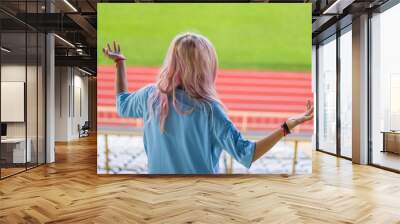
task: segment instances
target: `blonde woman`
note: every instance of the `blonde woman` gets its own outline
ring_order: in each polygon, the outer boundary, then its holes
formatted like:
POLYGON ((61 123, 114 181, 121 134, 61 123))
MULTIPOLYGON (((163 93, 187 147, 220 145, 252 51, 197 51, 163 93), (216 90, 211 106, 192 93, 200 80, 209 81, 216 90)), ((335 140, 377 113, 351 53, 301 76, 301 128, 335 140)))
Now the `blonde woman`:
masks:
POLYGON ((114 42, 112 49, 110 45, 103 49, 104 54, 115 62, 117 68, 116 81, 116 105, 119 115, 123 117, 144 118, 144 145, 148 160, 148 171, 152 174, 209 174, 218 173, 218 162, 223 149, 245 167, 249 168, 251 164, 267 152, 283 137, 288 134, 296 126, 313 118, 313 108, 308 100, 305 112, 289 119, 274 131, 264 138, 256 142, 246 140, 226 115, 224 108, 217 96, 215 85, 218 65, 216 52, 211 42, 204 36, 193 33, 185 33, 175 37, 171 44, 158 78, 157 82, 153 85, 146 86, 135 92, 129 93, 125 64, 126 59, 121 52, 120 46, 114 42))

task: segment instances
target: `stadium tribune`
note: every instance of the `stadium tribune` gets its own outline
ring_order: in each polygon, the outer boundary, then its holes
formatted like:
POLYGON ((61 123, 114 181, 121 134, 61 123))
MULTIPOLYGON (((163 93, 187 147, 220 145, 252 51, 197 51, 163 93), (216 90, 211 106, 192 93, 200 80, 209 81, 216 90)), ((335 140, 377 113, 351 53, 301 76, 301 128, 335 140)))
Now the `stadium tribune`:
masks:
MULTIPOLYGON (((217 90, 220 98, 227 108, 229 117, 240 130, 247 133, 264 133, 277 128, 289 117, 305 110, 305 104, 307 100, 312 100, 313 95, 311 91, 311 74, 304 72, 285 72, 223 69, 218 72, 217 83, 217 90)), ((115 70, 114 66, 98 66, 98 128, 100 132, 112 131, 125 132, 134 129, 141 130, 144 122, 140 119, 120 118, 116 112, 115 103, 115 70)), ((129 88, 129 91, 134 91, 150 83, 154 83, 159 68, 149 67, 135 67, 127 68, 129 88)), ((314 122, 310 121, 295 129, 296 135, 308 135, 312 134, 314 122)))

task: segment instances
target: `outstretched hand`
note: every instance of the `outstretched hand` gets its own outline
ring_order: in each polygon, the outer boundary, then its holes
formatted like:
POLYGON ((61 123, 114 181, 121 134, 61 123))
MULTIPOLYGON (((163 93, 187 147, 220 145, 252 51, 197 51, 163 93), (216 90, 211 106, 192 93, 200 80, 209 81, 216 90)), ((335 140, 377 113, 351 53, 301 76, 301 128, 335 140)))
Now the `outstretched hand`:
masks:
POLYGON ((312 119, 314 115, 314 109, 312 105, 311 104, 310 100, 308 100, 306 106, 306 111, 303 113, 289 118, 287 122, 286 122, 289 128, 289 129, 293 129, 294 127, 307 121, 312 119))
MULTIPOLYGON (((253 162, 260 158, 262 156, 267 152, 278 142, 286 134, 282 133, 282 129, 278 129, 276 130, 266 137, 256 142, 256 146, 252 160, 253 162)), ((312 119, 313 117, 313 106, 312 106, 310 101, 308 99, 306 106, 306 110, 303 114, 296 115, 288 119, 286 122, 287 125, 290 130, 294 128, 296 126, 307 121, 312 119)))
POLYGON ((120 49, 120 45, 113 41, 113 49, 111 48, 109 43, 107 43, 107 47, 102 49, 105 56, 114 61, 124 60, 126 59, 124 55, 122 54, 120 49))

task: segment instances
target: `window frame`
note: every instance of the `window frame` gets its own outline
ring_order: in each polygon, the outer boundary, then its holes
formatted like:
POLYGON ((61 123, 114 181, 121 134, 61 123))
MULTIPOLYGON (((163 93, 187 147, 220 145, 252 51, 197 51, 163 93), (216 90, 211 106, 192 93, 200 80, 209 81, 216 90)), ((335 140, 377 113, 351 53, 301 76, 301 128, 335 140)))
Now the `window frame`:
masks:
POLYGON ((341 100, 340 93, 341 70, 340 61, 341 60, 340 53, 340 40, 341 36, 347 33, 352 31, 352 23, 350 23, 345 25, 345 26, 341 28, 336 30, 336 32, 319 41, 316 45, 315 51, 316 57, 315 61, 316 65, 316 76, 315 74, 316 80, 316 107, 315 111, 316 117, 316 151, 322 152, 331 155, 346 159, 351 161, 352 158, 342 155, 341 150, 341 130, 340 107, 341 100), (336 152, 334 153, 325 150, 320 148, 319 139, 319 121, 318 117, 319 113, 319 106, 320 100, 318 96, 319 94, 319 66, 320 68, 319 61, 319 52, 318 50, 322 42, 325 44, 331 41, 336 41, 336 62, 335 60, 336 66, 336 99, 336 152))

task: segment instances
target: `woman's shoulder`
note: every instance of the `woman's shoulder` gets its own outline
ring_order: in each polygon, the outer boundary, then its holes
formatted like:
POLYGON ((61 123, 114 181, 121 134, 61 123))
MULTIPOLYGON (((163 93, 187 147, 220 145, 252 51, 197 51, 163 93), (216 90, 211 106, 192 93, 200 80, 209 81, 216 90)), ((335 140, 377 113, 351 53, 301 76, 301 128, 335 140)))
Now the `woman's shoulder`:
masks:
POLYGON ((221 102, 215 100, 210 102, 211 108, 209 115, 210 120, 212 129, 218 129, 225 128, 230 126, 229 118, 227 113, 226 108, 221 102))
POLYGON ((209 107, 208 107, 210 111, 209 111, 211 116, 216 117, 225 117, 226 115, 226 111, 224 105, 220 102, 216 100, 209 100, 208 103, 209 107))
POLYGON ((146 98, 152 93, 156 90, 156 86, 155 83, 151 83, 149 84, 148 84, 141 88, 139 91, 143 92, 143 94, 146 98))
POLYGON ((208 100, 208 101, 210 105, 213 110, 217 110, 224 111, 225 109, 224 105, 219 100, 215 99, 212 99, 208 100))
POLYGON ((149 92, 154 91, 156 88, 156 84, 154 83, 150 83, 146 85, 142 88, 149 92))

